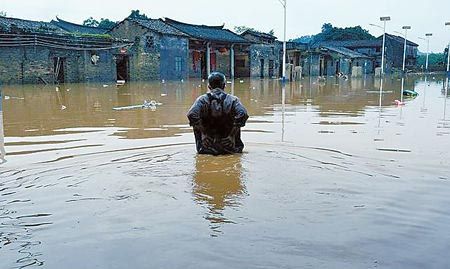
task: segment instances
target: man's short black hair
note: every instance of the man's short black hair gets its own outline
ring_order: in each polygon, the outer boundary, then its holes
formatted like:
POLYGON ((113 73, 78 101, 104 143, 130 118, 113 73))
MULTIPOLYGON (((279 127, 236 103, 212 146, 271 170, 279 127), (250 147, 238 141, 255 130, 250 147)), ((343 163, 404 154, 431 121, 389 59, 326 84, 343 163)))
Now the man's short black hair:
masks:
POLYGON ((216 88, 224 89, 226 84, 226 79, 225 75, 219 72, 214 72, 210 74, 208 78, 208 82, 211 89, 218 89, 216 88))

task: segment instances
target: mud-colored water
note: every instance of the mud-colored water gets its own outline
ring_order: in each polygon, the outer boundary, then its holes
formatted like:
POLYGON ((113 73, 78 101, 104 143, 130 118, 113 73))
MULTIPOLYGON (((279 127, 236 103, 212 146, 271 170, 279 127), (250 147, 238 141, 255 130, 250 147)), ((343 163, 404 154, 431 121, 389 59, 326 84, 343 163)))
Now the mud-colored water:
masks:
POLYGON ((278 81, 256 80, 227 84, 227 90, 240 97, 252 116, 242 133, 246 148, 242 155, 216 157, 196 155, 193 136, 184 115, 197 96, 207 90, 202 82, 132 84, 118 88, 108 85, 66 85, 59 87, 3 86, 3 121, 5 160, 0 166, 0 268, 231 268, 449 268, 450 232, 450 121, 448 99, 441 78, 409 77, 404 88, 420 93, 416 99, 405 99, 405 106, 395 106, 394 100, 401 100, 401 80, 386 79, 380 95, 381 81, 372 78, 344 81, 331 78, 326 81, 310 79, 287 85, 284 90, 278 81), (155 109, 145 109, 114 111, 113 108, 140 104, 151 99, 163 104, 155 109))

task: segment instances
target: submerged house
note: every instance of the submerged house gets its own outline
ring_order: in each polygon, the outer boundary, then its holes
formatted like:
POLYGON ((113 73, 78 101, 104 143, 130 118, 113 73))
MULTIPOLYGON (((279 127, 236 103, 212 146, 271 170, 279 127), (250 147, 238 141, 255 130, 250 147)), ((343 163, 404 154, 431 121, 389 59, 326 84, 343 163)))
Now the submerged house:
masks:
MULTIPOLYGON (((354 74, 353 70, 358 70, 359 73, 366 74, 374 73, 376 68, 381 67, 382 59, 382 43, 383 35, 376 39, 340 41, 329 41, 312 44, 309 51, 309 57, 305 59, 305 73, 315 76, 333 75, 339 73, 347 75, 360 75, 354 74), (362 70, 356 68, 361 66, 362 70)), ((389 34, 386 34, 385 53, 385 72, 390 73, 396 69, 402 69, 405 38, 389 34)), ((418 48, 416 43, 407 40, 406 55, 406 68, 411 68, 416 65, 418 48)))
MULTIPOLYGON (((401 69, 403 64, 404 45, 405 41, 404 37, 396 36, 397 35, 386 34, 386 61, 389 66, 394 68, 401 69)), ((415 66, 417 62, 418 54, 418 47, 419 45, 409 40, 406 40, 406 68, 415 66)), ((378 38, 382 43, 382 35, 378 38)))
POLYGON ((248 49, 250 42, 229 30, 225 29, 224 26, 210 26, 189 24, 166 18, 164 22, 180 31, 188 36, 189 44, 188 63, 189 77, 194 78, 206 78, 211 72, 216 71, 222 72, 229 77, 248 77, 249 73, 245 67, 241 68, 245 63, 241 59, 248 57, 248 49))
POLYGON ((166 23, 160 19, 137 19, 128 17, 107 32, 114 37, 121 38, 134 42, 133 46, 116 56, 117 70, 117 75, 118 79, 128 81, 171 80, 184 79, 188 77, 188 35, 166 23))
POLYGON ((0 82, 13 84, 38 83, 48 84, 53 83, 78 82, 108 82, 116 80, 114 55, 130 44, 104 36, 78 35, 67 31, 52 23, 26 20, 14 18, 0 17, 0 82))
POLYGON ((364 74, 368 74, 374 72, 374 59, 371 57, 362 53, 349 49, 343 46, 338 42, 324 42, 312 46, 309 53, 309 57, 305 58, 304 72, 311 76, 332 76, 340 74, 350 76, 350 75, 357 76, 364 74))
POLYGON ((278 42, 276 37, 270 34, 251 30, 247 30, 240 35, 252 43, 249 48, 249 56, 239 59, 238 66, 250 70, 249 77, 271 78, 278 77, 281 69, 280 62, 281 62, 282 44, 278 42))

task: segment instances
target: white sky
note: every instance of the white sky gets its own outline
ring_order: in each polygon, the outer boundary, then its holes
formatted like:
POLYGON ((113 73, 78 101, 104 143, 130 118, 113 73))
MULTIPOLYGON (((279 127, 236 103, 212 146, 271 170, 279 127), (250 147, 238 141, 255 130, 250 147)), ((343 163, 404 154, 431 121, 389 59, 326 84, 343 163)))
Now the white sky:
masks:
MULTIPOLYGON (((57 15, 63 19, 79 23, 91 16, 97 19, 104 17, 116 21, 124 19, 132 9, 137 9, 152 18, 168 17, 174 19, 196 24, 220 25, 224 23, 231 31, 235 25, 246 25, 264 31, 274 29, 277 36, 282 40, 283 26, 283 12, 282 7, 278 0, 230 0, 220 1, 198 0, 64 0, 0 0, 0 11, 6 12, 8 16, 26 19, 49 21, 57 15)), ((407 38, 421 45, 420 50, 426 52, 426 42, 417 38, 428 32, 435 34, 430 40, 430 51, 442 52, 446 45, 450 40, 450 26, 444 26, 445 22, 450 20, 450 0, 342 0, 338 1, 324 0, 288 0, 288 39, 320 32, 322 24, 328 22, 336 26, 343 27, 360 25, 376 36, 382 35, 382 30, 368 25, 372 23, 379 24, 379 16, 391 16, 392 20, 388 24, 388 32, 401 31, 402 25, 409 25, 413 27, 407 38)))

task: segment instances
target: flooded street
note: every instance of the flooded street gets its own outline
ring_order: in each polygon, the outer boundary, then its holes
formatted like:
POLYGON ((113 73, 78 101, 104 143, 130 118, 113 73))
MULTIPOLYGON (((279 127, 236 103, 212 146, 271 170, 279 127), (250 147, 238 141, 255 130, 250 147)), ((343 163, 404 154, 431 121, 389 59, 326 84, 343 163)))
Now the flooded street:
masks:
POLYGON ((7 162, 0 164, 0 268, 198 268, 449 268, 450 232, 450 100, 443 88, 443 77, 407 77, 404 89, 418 91, 418 98, 404 98, 405 106, 396 106, 395 100, 401 101, 401 79, 385 79, 380 95, 381 80, 370 78, 346 80, 331 78, 323 82, 313 78, 288 84, 284 90, 278 80, 240 80, 227 84, 227 90, 240 98, 251 116, 241 135, 246 146, 243 154, 223 157, 198 156, 195 151, 194 137, 185 115, 196 98, 207 90, 203 82, 129 84, 122 87, 92 84, 67 84, 60 87, 3 86, 3 127, 7 162), (160 102, 156 109, 112 110, 118 107, 143 104, 144 100, 160 102))

